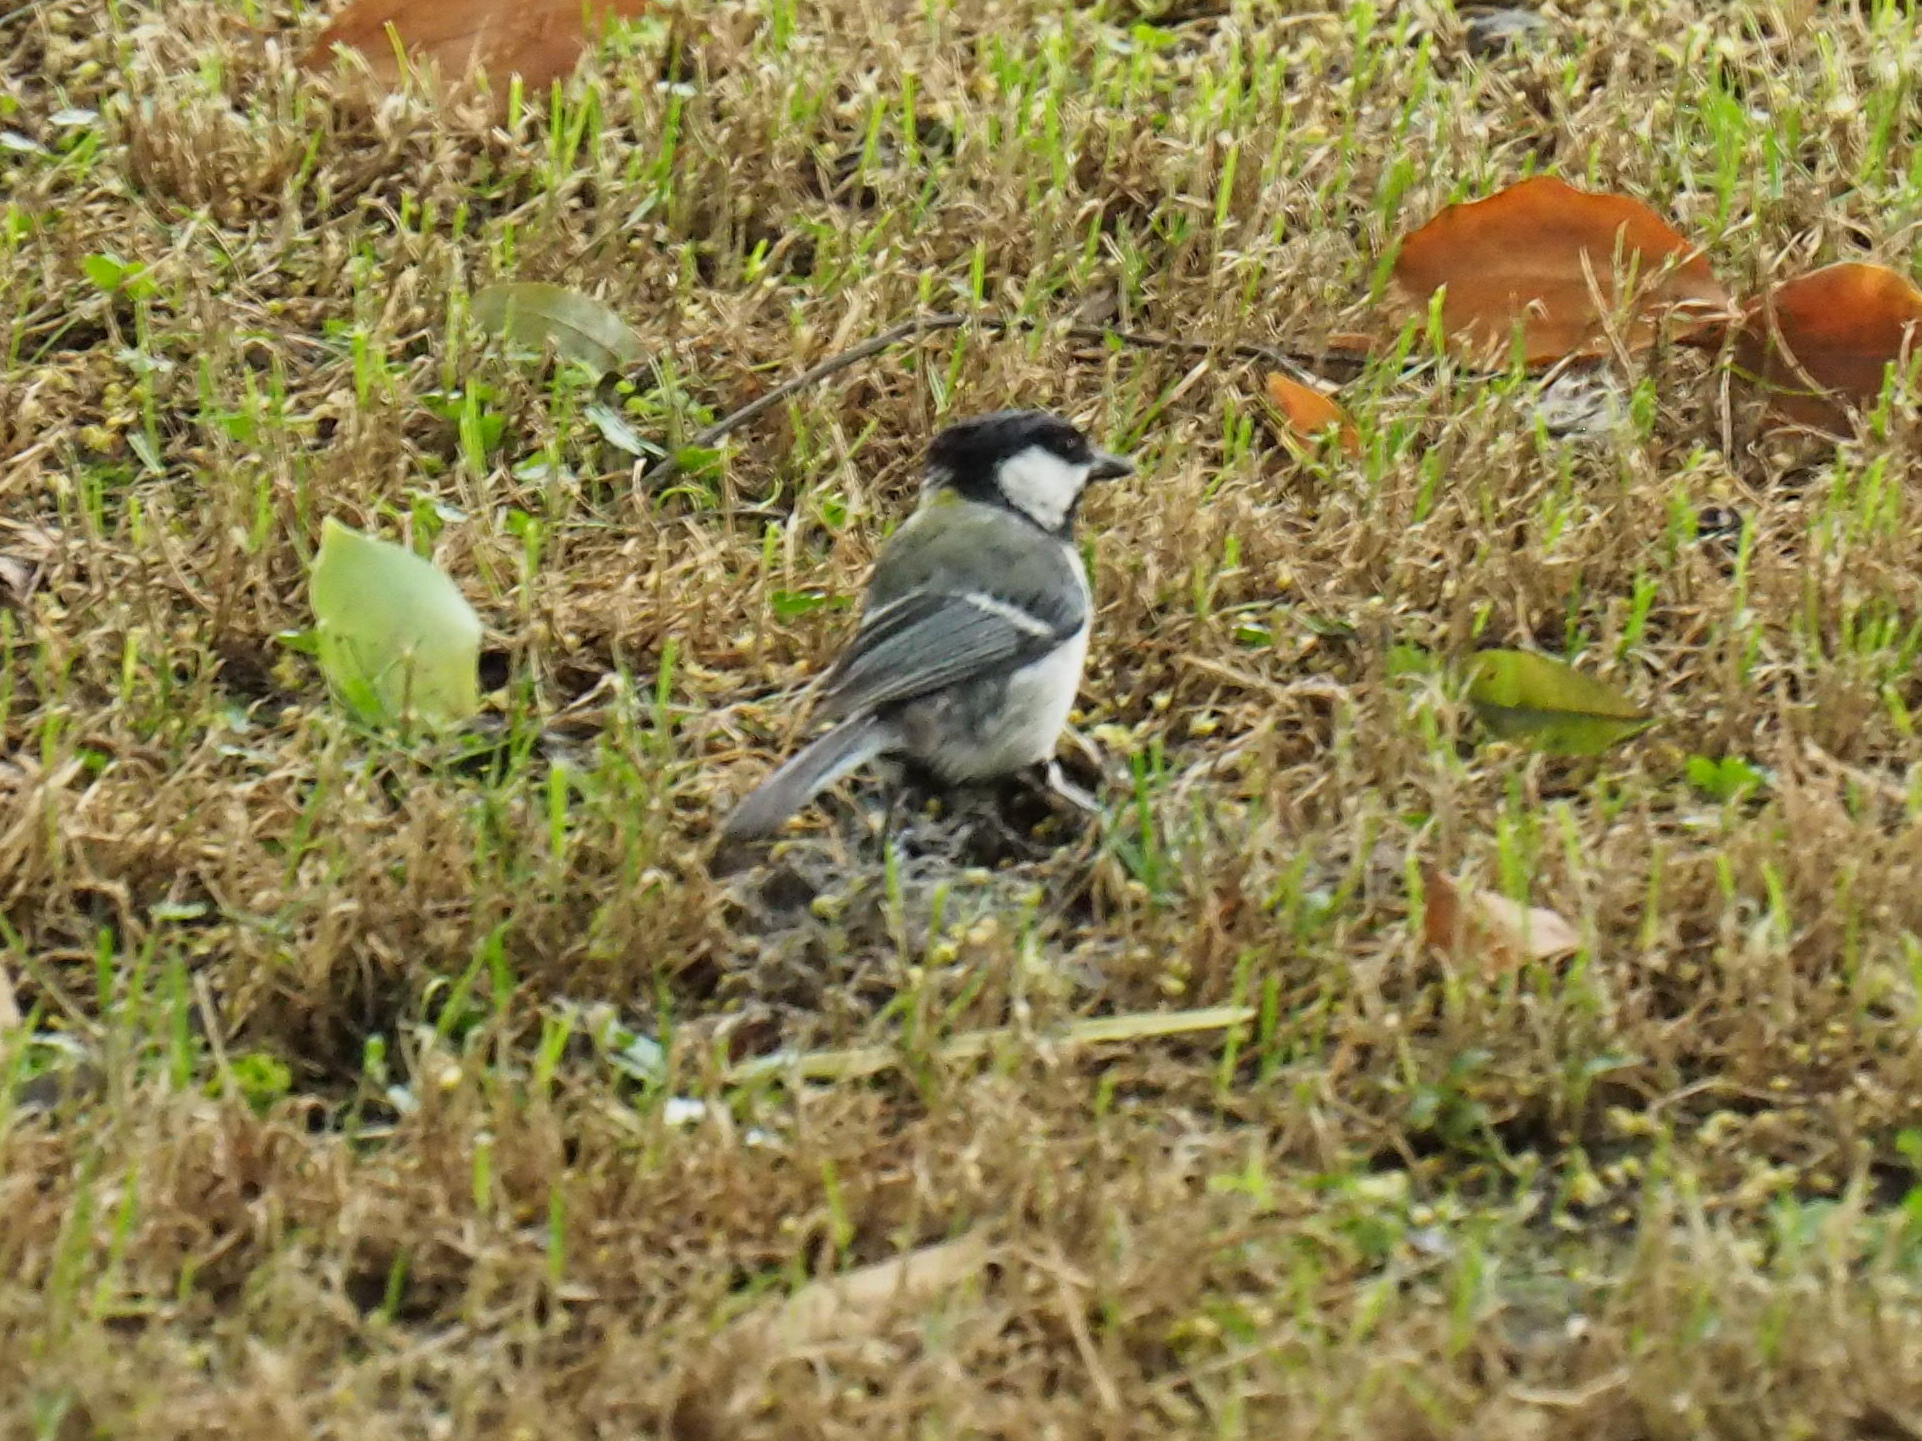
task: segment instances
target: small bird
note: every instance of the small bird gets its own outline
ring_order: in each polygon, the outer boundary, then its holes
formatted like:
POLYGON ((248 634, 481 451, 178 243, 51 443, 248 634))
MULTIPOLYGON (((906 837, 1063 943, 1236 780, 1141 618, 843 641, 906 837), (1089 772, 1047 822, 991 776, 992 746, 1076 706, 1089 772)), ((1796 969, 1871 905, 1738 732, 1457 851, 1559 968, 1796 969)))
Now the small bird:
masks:
POLYGON ((838 723, 789 759, 740 803, 722 829, 731 843, 768 835, 825 788, 879 755, 905 756, 950 784, 996 778, 1045 761, 1059 786, 1053 753, 1077 692, 1088 645, 1092 600, 1087 574, 1071 537, 1077 506, 1088 483, 1132 474, 1133 462, 1098 449, 1071 423, 1045 411, 1007 410, 957 423, 936 435, 928 452, 921 505, 886 544, 872 574, 858 631, 823 683, 821 710, 838 723))

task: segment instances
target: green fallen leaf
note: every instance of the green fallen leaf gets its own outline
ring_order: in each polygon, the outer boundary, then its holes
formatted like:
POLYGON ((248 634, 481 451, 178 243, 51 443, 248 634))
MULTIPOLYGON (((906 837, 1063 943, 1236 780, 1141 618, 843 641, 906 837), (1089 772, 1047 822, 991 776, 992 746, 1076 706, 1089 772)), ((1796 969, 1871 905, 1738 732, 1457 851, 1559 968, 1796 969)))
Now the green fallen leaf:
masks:
MULTIPOLYGON (((265 1051, 246 1051, 232 1056, 228 1066, 231 1088, 257 1113, 264 1113, 291 1091, 293 1079, 291 1068, 284 1060, 265 1051)), ((209 1091, 217 1094, 229 1090, 229 1084, 209 1084, 209 1091)))
POLYGON ((365 536, 329 518, 324 524, 321 548, 310 578, 310 597, 315 616, 319 663, 332 686, 349 706, 370 721, 441 729, 460 725, 479 709, 477 669, 482 625, 455 585, 435 566, 403 547, 365 536))
POLYGON ((1733 801, 1767 784, 1768 774, 1741 757, 1733 755, 1717 760, 1701 755, 1691 755, 1685 763, 1685 774, 1690 783, 1711 799, 1724 803, 1733 801))
POLYGON ((1498 737, 1523 741, 1545 751, 1566 755, 1594 755, 1643 729, 1651 720, 1625 693, 1560 661, 1532 652, 1494 649, 1476 654, 1471 664, 1467 695, 1482 723, 1498 737))
POLYGON ((645 357, 641 339, 615 312, 596 300, 558 285, 536 282, 505 282, 486 287, 474 296, 470 307, 475 320, 484 330, 504 336, 509 342, 538 350, 551 345, 558 355, 603 374, 637 366, 645 357))
POLYGON ((105 294, 127 293, 133 299, 150 298, 156 289, 145 266, 126 262, 109 253, 96 253, 85 256, 82 261, 83 272, 94 286, 105 294))

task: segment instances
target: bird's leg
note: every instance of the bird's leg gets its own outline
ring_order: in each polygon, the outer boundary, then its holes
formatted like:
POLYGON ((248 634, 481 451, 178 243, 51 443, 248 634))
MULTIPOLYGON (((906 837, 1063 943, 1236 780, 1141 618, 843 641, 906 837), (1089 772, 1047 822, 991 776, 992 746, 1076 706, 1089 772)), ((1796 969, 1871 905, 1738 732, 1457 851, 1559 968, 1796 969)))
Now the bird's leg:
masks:
POLYGON ((1043 765, 1043 779, 1048 790, 1088 816, 1099 816, 1102 810, 1095 796, 1068 779, 1057 757, 1050 757, 1043 765))
POLYGON ((887 855, 894 845, 900 829, 905 785, 894 785, 887 788, 887 798, 883 812, 879 838, 883 855, 887 855))
POLYGON ((1078 728, 1071 725, 1063 727, 1062 736, 1072 750, 1078 753, 1092 771, 1106 784, 1127 786, 1130 778, 1126 766, 1110 759, 1095 741, 1078 728))

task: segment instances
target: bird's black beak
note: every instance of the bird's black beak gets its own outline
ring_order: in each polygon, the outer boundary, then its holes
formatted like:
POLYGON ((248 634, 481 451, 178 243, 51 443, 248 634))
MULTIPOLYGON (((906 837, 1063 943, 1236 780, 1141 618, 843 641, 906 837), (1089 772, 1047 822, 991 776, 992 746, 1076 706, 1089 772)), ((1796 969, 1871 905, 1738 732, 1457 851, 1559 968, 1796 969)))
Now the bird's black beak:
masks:
POLYGON ((1096 451, 1088 473, 1089 482, 1121 478, 1135 473, 1135 466, 1129 458, 1103 451, 1096 451))

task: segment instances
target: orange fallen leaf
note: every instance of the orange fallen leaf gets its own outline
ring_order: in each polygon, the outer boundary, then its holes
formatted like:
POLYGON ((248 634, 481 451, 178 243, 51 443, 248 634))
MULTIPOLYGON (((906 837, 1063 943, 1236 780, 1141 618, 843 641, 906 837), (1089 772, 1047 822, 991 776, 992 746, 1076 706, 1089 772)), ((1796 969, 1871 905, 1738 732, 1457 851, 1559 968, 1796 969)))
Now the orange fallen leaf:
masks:
POLYGON ((646 11, 650 0, 354 0, 321 35, 300 62, 308 71, 327 69, 337 46, 360 51, 375 81, 390 88, 400 83, 402 67, 395 50, 395 35, 413 68, 437 68, 445 79, 463 81, 484 70, 496 81, 496 93, 505 96, 507 75, 519 74, 527 91, 541 91, 568 74, 589 44, 599 38, 610 17, 632 18, 646 11))
POLYGON ((1516 322, 1523 324, 1523 359, 1530 365, 1601 352, 1607 344, 1606 322, 1628 297, 1633 305, 1621 339, 1633 349, 1652 343, 1662 313, 1692 311, 1697 323, 1729 309, 1729 299, 1700 250, 1647 207, 1624 195, 1581 191, 1554 177, 1530 178, 1482 200, 1448 206, 1403 240, 1392 273, 1411 315, 1424 315, 1435 291, 1446 287, 1441 320, 1451 342, 1482 363, 1506 356, 1516 322), (1636 290, 1626 298, 1617 289, 1621 278, 1632 278, 1636 290), (1617 244, 1623 275, 1617 275, 1617 244))
POLYGON ((1771 406, 1787 419, 1817 428, 1846 432, 1850 427, 1849 409, 1871 407, 1881 394, 1888 365, 1907 365, 1922 316, 1922 293, 1906 276, 1881 265, 1844 261, 1782 283, 1751 304, 1735 342, 1735 365, 1771 392, 1771 406))
POLYGON ((1571 954, 1580 949, 1580 937, 1568 921, 1549 909, 1524 907, 1499 894, 1463 886, 1424 863, 1424 937, 1427 944, 1460 961, 1479 959, 1487 975, 1516 970, 1530 960, 1547 960, 1571 954))
POLYGON ((1293 433, 1304 440, 1314 440, 1332 427, 1337 427, 1340 447, 1349 457, 1357 457, 1362 453, 1358 431, 1341 406, 1326 394, 1280 373, 1271 373, 1265 379, 1267 393, 1293 433))

